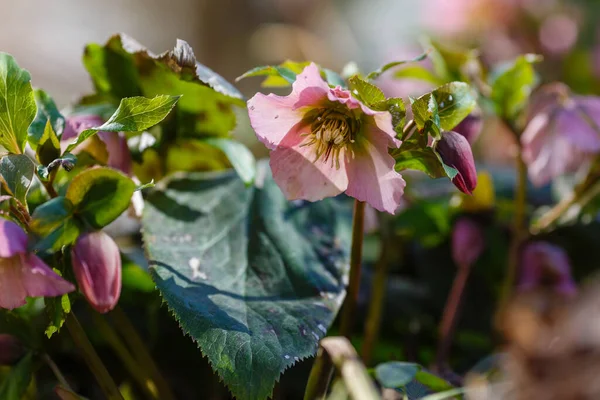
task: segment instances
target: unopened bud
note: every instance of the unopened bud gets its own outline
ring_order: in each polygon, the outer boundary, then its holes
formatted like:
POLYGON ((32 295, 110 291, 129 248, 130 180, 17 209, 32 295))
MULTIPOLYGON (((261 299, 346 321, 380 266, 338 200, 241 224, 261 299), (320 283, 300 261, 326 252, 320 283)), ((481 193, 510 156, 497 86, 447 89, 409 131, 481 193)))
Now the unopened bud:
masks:
POLYGON ((436 150, 445 164, 459 171, 452 181, 457 188, 464 193, 471 194, 477 185, 477 174, 474 160, 470 144, 466 138, 460 134, 452 131, 445 131, 442 135, 442 139, 437 143, 436 150))
POLYGON ((92 233, 87 233, 79 237, 71 252, 73 269, 80 289, 94 309, 101 313, 105 313, 113 309, 118 302, 121 290, 121 259, 118 246, 110 236, 100 230, 92 233))
POLYGON ((466 217, 462 217, 457 220, 454 226, 452 236, 452 254, 455 262, 459 267, 473 265, 482 253, 485 245, 483 232, 479 224, 466 217))
POLYGON ((480 110, 476 110, 470 114, 458 125, 454 129, 454 131, 464 136, 470 144, 474 143, 480 134, 482 130, 483 125, 483 121, 480 110))

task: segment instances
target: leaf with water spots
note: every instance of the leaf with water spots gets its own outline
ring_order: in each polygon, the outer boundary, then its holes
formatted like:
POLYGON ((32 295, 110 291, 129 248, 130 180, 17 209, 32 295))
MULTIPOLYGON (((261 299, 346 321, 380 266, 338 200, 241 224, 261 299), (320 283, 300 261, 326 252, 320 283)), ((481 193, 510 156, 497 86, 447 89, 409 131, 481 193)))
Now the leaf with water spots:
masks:
POLYGON ((335 198, 319 202, 288 202, 271 178, 266 165, 261 163, 257 169, 256 186, 248 187, 234 173, 194 173, 178 175, 160 183, 148 196, 142 221, 145 246, 150 262, 150 271, 164 299, 185 333, 192 337, 233 394, 240 399, 266 399, 282 372, 299 360, 314 355, 319 339, 323 337, 334 318, 344 297, 350 238, 351 211, 348 203, 335 198))

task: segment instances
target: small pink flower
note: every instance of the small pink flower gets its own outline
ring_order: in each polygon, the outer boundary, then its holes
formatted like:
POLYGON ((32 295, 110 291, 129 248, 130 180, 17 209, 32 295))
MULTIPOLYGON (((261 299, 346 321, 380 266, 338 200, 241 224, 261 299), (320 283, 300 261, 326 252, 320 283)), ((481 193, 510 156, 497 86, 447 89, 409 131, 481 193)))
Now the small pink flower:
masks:
POLYGON ((113 309, 119 300, 121 289, 121 259, 118 247, 112 238, 102 231, 91 232, 80 236, 71 250, 73 270, 81 291, 94 309, 101 313, 105 313, 113 309))
POLYGON ((529 177, 536 186, 541 186, 564 174, 575 172, 600 151, 600 98, 589 96, 571 96, 568 88, 560 83, 547 86, 539 91, 533 101, 532 116, 521 138, 521 142, 523 146, 523 157, 528 166, 529 177))
POLYGON ((27 252, 27 235, 18 225, 0 217, 0 308, 13 309, 26 304, 26 297, 55 297, 72 291, 76 288, 69 282, 65 280, 58 275, 38 257, 27 252))
MULTIPOLYGON (((100 131, 97 134, 102 141, 106 145, 106 149, 109 155, 107 164, 108 166, 119 170, 127 174, 131 174, 132 168, 132 160, 125 136, 121 133, 100 131)), ((64 131, 61 137, 63 141, 74 139, 83 131, 90 128, 99 126, 105 123, 103 119, 96 115, 77 115, 67 119, 64 131)))
POLYGON ((454 226, 452 234, 452 255, 455 262, 459 267, 468 266, 472 266, 477 260, 483 251, 485 245, 484 238, 484 234, 479 224, 466 217, 462 217, 457 220, 454 226))
POLYGON ((544 286, 552 288, 557 292, 566 295, 572 295, 576 293, 577 289, 576 285, 571 275, 571 266, 567 255, 563 249, 548 242, 539 241, 527 244, 522 251, 521 258, 521 273, 519 285, 519 290, 523 291, 533 289, 544 286))
POLYGON ((312 62, 297 78, 293 85, 292 93, 286 97, 257 93, 248 103, 250 120, 259 140, 272 151, 270 161, 274 179, 289 200, 300 199, 314 201, 344 193, 361 201, 365 201, 378 210, 393 214, 399 206, 406 182, 394 169, 395 161, 388 153, 388 147, 399 147, 401 142, 395 138, 391 116, 388 112, 379 112, 370 109, 353 97, 349 91, 340 87, 332 88, 321 78, 318 67, 312 62))

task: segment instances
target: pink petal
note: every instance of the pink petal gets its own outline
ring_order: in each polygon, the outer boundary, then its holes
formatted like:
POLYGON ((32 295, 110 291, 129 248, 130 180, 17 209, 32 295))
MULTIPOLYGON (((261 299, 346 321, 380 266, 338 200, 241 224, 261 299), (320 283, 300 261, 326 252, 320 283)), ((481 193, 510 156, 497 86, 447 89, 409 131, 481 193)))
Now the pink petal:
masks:
POLYGON ((68 118, 63 132, 60 140, 65 140, 72 139, 78 136, 81 132, 85 130, 93 127, 97 127, 101 126, 104 122, 100 116, 94 115, 79 115, 68 118))
POLYGON ((377 128, 373 126, 368 126, 363 129, 362 136, 356 144, 354 151, 354 158, 350 159, 350 154, 347 159, 348 185, 347 194, 361 201, 365 201, 377 210, 383 211, 394 214, 400 205, 406 183, 400 174, 395 171, 395 159, 388 154, 388 138, 377 128))
POLYGON ((305 113, 311 108, 318 107, 326 97, 330 88, 325 81, 321 78, 319 68, 312 62, 298 75, 292 86, 292 92, 287 96, 279 96, 272 94, 266 95, 258 93, 248 101, 248 109, 251 125, 255 131, 259 140, 269 149, 274 150, 292 128, 301 121, 305 113))
POLYGON ((57 274, 37 256, 30 254, 21 256, 22 267, 21 268, 21 277, 23 285, 29 297, 52 297, 62 295, 71 292, 75 290, 75 286, 61 277, 57 274))
POLYGON ((25 305, 27 294, 22 282, 21 271, 21 260, 20 256, 15 256, 10 258, 0 258, 0 308, 9 309, 13 309, 25 305))
POLYGON ((585 118, 592 115, 587 114, 586 116, 583 112, 587 113, 587 109, 583 111, 576 108, 560 110, 555 119, 555 129, 558 135, 562 136, 570 142, 581 151, 588 152, 597 152, 600 148, 600 135, 585 118))
POLYGON ((26 252, 28 239, 26 233, 15 223, 0 217, 0 258, 9 258, 26 252))
POLYGON ((286 97, 279 96, 272 94, 266 95, 258 93, 248 101, 248 111, 251 125, 256 133, 258 139, 270 150, 274 150, 292 128, 302 120, 304 112, 293 107, 299 99, 294 92, 286 97))
POLYGON ((107 164, 110 167, 120 170, 126 174, 130 175, 132 170, 132 161, 126 138, 121 133, 100 131, 98 134, 102 141, 105 143, 107 151, 109 155, 107 164))
POLYGON ((310 201, 317 201, 327 197, 335 196, 343 192, 348 187, 348 180, 344 160, 344 150, 340 154, 340 169, 331 166, 331 159, 324 161, 323 157, 315 161, 315 150, 313 146, 299 147, 306 139, 300 136, 303 130, 310 128, 297 125, 283 140, 277 148, 271 153, 270 164, 275 181, 288 200, 302 199, 310 201))

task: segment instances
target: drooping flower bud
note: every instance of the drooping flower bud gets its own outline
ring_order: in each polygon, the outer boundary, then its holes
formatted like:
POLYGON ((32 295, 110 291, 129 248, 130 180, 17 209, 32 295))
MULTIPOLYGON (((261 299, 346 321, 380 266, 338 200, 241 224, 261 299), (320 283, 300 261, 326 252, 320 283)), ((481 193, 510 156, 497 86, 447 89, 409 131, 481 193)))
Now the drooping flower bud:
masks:
POLYGON ((453 229, 452 238, 452 255, 455 262, 459 267, 473 265, 482 253, 485 245, 483 231, 479 224, 467 217, 461 217, 456 222, 453 229))
POLYGON ((567 255, 563 249, 550 243, 541 241, 527 244, 522 251, 521 259, 519 289, 525 291, 540 287, 550 288, 563 295, 571 295, 575 294, 577 290, 576 285, 571 275, 571 266, 567 255))
POLYGON ((470 144, 473 144, 480 134, 482 130, 483 125, 483 121, 481 111, 475 110, 470 114, 458 125, 454 129, 454 131, 464 136, 470 144))
POLYGON ((79 237, 71 252, 73 269, 80 289, 94 309, 101 313, 105 313, 113 309, 118 302, 121 290, 121 259, 118 246, 110 236, 100 230, 92 233, 87 233, 79 237))
POLYGON ((24 355, 25 351, 24 347, 19 340, 15 337, 9 334, 0 334, 0 366, 7 366, 14 365, 24 355))
POLYGON ((474 160, 471 148, 467 139, 460 134, 452 131, 446 131, 442 133, 442 139, 437 143, 436 150, 445 164, 459 171, 452 181, 456 187, 464 193, 471 194, 477 185, 477 174, 474 160))

